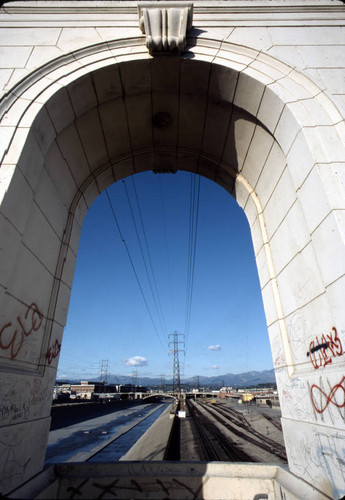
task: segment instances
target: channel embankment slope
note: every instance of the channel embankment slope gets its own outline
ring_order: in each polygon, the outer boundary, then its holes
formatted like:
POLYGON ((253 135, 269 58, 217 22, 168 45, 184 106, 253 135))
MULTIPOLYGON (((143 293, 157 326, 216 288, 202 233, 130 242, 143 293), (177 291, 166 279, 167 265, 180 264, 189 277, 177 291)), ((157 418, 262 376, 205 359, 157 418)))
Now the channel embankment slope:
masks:
POLYGON ((147 431, 143 435, 136 443, 120 460, 123 461, 159 461, 164 459, 165 454, 175 417, 175 413, 171 406, 169 406, 147 431))

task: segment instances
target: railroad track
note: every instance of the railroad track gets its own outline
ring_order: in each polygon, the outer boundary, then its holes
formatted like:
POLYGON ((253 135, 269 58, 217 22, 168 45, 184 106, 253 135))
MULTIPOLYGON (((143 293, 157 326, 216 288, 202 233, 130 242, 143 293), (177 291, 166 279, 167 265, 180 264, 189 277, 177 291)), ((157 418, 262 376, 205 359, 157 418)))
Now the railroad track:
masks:
POLYGON ((273 418, 269 416, 264 413, 261 413, 262 416, 266 419, 275 427, 280 431, 282 432, 282 426, 280 422, 278 422, 276 418, 273 418))
MULTIPOLYGON (((271 423, 277 429, 281 432, 282 432, 282 427, 280 422, 278 422, 276 418, 272 418, 272 417, 263 412, 260 412, 260 415, 271 423)), ((247 421, 245 417, 239 412, 230 408, 224 406, 224 410, 231 414, 235 419, 237 418, 245 424, 247 424, 247 421)))
POLYGON ((194 429, 198 438, 200 447, 203 455, 202 459, 206 461, 223 461, 246 462, 254 462, 256 460, 245 452, 236 444, 227 439, 218 427, 211 422, 199 408, 188 400, 187 401, 187 406, 189 413, 193 419, 194 425, 194 429))
MULTIPOLYGON (((239 418, 239 423, 237 424, 245 430, 249 432, 260 440, 268 445, 267 451, 273 451, 275 455, 282 459, 287 460, 285 447, 279 443, 270 438, 265 435, 254 429, 244 416, 239 412, 230 408, 224 407, 217 407, 213 407, 218 410, 220 414, 221 414, 227 417, 230 413, 232 421, 235 422, 239 418)), ((281 427, 277 426, 271 418, 265 415, 261 414, 265 418, 277 428, 281 431, 281 427)))
POLYGON ((221 425, 240 438, 245 440, 253 445, 274 455, 281 460, 287 461, 287 459, 285 447, 254 429, 241 413, 227 407, 211 406, 205 403, 198 403, 221 425))

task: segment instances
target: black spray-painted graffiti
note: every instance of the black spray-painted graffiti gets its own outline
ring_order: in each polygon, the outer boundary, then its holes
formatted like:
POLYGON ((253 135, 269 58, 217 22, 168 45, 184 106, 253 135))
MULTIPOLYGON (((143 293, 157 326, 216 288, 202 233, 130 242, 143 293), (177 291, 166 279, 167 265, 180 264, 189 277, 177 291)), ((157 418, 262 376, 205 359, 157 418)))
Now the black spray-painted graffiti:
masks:
POLYGON ((329 334, 322 334, 320 340, 317 336, 309 345, 309 351, 305 354, 309 357, 314 369, 318 369, 323 366, 332 363, 332 358, 343 355, 343 350, 341 341, 338 335, 337 330, 334 326, 329 334))
MULTIPOLYGON (((136 479, 121 480, 118 478, 109 483, 93 482, 90 483, 90 479, 85 479, 75 486, 68 486, 66 492, 70 500, 84 497, 88 490, 90 495, 90 489, 94 490, 95 494, 94 498, 100 499, 104 497, 112 496, 115 498, 121 498, 121 492, 132 492, 133 498, 146 498, 151 491, 156 499, 158 493, 162 499, 176 498, 176 492, 180 493, 184 499, 196 499, 201 498, 200 494, 208 479, 201 481, 197 481, 198 487, 194 483, 194 488, 175 478, 161 480, 157 478, 143 481, 143 483, 138 476, 136 479)), ((254 495, 253 500, 268 500, 268 494, 264 493, 259 493, 254 495)))
MULTIPOLYGON (((185 484, 181 481, 175 478, 164 481, 157 479, 139 484, 141 479, 137 478, 137 480, 133 479, 129 479, 124 482, 117 479, 108 484, 102 484, 99 482, 95 482, 91 483, 91 487, 96 490, 100 490, 100 495, 94 498, 103 498, 104 495, 112 495, 115 497, 122 498, 117 496, 119 492, 127 491, 136 492, 146 495, 151 491, 155 493, 159 492, 163 493, 161 498, 169 498, 169 493, 178 491, 183 492, 183 498, 188 499, 197 499, 202 488, 207 482, 200 482, 199 486, 195 489, 185 484)), ((85 487, 89 480, 85 480, 75 487, 70 485, 67 489, 68 497, 69 499, 80 498, 86 493, 85 487)), ((176 498, 173 493, 171 497, 176 498)), ((140 497, 134 496, 132 498, 138 498, 140 497)), ((88 487, 90 489, 90 484, 89 482, 88 487)))

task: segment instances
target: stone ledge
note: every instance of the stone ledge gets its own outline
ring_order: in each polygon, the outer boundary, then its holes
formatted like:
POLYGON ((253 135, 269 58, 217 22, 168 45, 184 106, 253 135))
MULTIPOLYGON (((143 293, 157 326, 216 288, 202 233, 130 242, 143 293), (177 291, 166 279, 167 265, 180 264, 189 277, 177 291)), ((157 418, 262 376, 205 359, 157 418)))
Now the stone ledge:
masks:
POLYGON ((290 499, 327 500, 331 498, 296 476, 290 473, 287 467, 267 464, 211 462, 118 462, 106 464, 62 464, 43 472, 30 482, 10 494, 8 498, 64 499, 69 498, 72 492, 80 498, 98 498, 106 493, 124 500, 148 498, 161 500, 169 494, 169 498, 182 498, 186 500, 196 498, 207 500, 246 500, 258 498, 274 500, 283 498, 290 499), (41 479, 41 489, 39 493, 39 483, 41 479))

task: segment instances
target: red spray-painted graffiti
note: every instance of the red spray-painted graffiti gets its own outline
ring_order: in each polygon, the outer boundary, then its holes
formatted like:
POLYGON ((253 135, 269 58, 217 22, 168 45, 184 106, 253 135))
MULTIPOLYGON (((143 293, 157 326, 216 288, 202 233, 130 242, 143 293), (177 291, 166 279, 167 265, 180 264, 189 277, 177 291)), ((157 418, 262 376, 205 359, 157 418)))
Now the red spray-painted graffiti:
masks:
POLYGON ((17 318, 17 324, 8 323, 4 325, 0 331, 0 348, 4 350, 10 349, 12 359, 15 359, 18 355, 23 345, 25 337, 29 337, 31 334, 39 329, 43 320, 43 315, 36 304, 32 303, 27 309, 23 320, 19 315, 17 318))
POLYGON ((311 387, 311 397, 313 405, 316 411, 320 414, 325 411, 329 404, 333 404, 335 406, 342 409, 345 405, 345 389, 344 385, 345 377, 343 377, 339 383, 333 386, 328 395, 318 386, 314 384, 311 387), (320 400, 318 405, 315 399, 315 391, 318 396, 320 400))
POLYGON ((49 365, 50 365, 54 358, 55 359, 57 357, 61 349, 61 344, 57 341, 59 340, 55 340, 55 344, 54 342, 53 346, 50 346, 45 356, 47 360, 49 365))
POLYGON ((316 344, 315 341, 310 342, 309 347, 309 351, 307 352, 307 356, 310 356, 311 363, 315 369, 317 369, 328 364, 332 363, 332 358, 343 354, 343 350, 341 341, 337 334, 337 330, 334 326, 328 335, 322 334, 321 339, 321 343, 316 336, 316 344))

